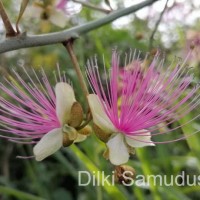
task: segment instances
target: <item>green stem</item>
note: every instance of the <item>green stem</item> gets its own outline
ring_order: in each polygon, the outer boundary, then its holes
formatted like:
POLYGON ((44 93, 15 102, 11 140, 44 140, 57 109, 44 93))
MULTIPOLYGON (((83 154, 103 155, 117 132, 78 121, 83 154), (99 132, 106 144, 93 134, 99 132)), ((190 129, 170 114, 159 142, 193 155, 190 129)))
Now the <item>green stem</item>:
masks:
POLYGON ((97 200, 103 200, 102 193, 102 188, 97 186, 96 188, 97 192, 97 200))
POLYGON ((6 195, 15 197, 22 200, 44 200, 43 198, 39 197, 23 192, 20 191, 15 189, 4 186, 0 186, 0 194, 2 195, 6 195))
POLYGON ((79 159, 92 174, 94 174, 95 177, 105 190, 108 194, 110 198, 115 199, 125 200, 127 199, 125 195, 113 184, 109 181, 107 182, 105 181, 104 183, 103 179, 104 175, 105 175, 103 171, 99 170, 87 156, 81 151, 80 150, 76 145, 69 146, 79 159))
POLYGON ((37 35, 29 36, 25 34, 22 34, 17 37, 11 38, 11 39, 0 42, 0 53, 6 52, 23 48, 48 45, 52 44, 61 43, 70 39, 71 38, 79 36, 87 33, 98 28, 107 24, 121 17, 135 12, 159 0, 147 0, 143 2, 136 5, 131 6, 127 8, 122 9, 115 11, 108 15, 103 18, 75 27, 63 31, 52 33, 37 35))
MULTIPOLYGON (((142 164, 142 168, 145 176, 147 177, 154 174, 152 172, 150 165, 151 167, 151 162, 150 162, 147 150, 144 148, 140 148, 142 149, 136 149, 136 154, 142 164)), ((150 187, 152 194, 154 200, 161 200, 161 198, 159 194, 158 189, 155 184, 152 180, 153 179, 148 180, 150 181, 150 187)))

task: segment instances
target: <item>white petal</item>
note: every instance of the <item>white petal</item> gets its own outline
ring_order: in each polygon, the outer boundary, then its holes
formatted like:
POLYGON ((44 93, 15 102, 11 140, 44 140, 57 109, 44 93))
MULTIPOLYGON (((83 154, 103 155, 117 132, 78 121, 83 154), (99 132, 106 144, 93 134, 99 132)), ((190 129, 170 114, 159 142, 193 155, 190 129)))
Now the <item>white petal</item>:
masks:
POLYGON ((100 128, 106 132, 115 132, 117 131, 115 127, 114 126, 111 121, 106 114, 102 105, 97 95, 93 94, 91 94, 87 96, 89 104, 92 114, 94 123, 100 128))
POLYGON ((143 132, 140 137, 139 135, 135 136, 125 136, 125 137, 127 144, 131 146, 132 147, 138 147, 151 146, 155 146, 155 145, 151 140, 151 133, 149 131, 148 132, 144 132, 145 131, 146 131, 148 130, 141 130, 140 132, 143 132), (143 135, 142 134, 145 135, 147 136, 142 136, 143 135))
POLYGON ((44 9, 38 6, 34 5, 29 5, 31 6, 27 6, 26 10, 25 8, 24 17, 27 18, 34 18, 32 17, 36 18, 40 18, 40 17, 42 14, 44 10, 44 9))
POLYGON ((39 161, 43 160, 45 158, 54 153, 61 148, 63 141, 63 134, 61 129, 60 128, 56 128, 44 135, 38 143, 34 146, 33 151, 36 160, 39 161))
POLYGON ((125 144, 124 140, 124 136, 122 134, 118 133, 118 134, 111 138, 107 143, 107 145, 109 149, 109 158, 111 163, 115 165, 119 165, 123 164, 127 162, 129 158, 129 154, 127 146, 125 144))
POLYGON ((87 137, 86 135, 78 134, 76 140, 75 138, 74 143, 80 142, 84 141, 87 137))
POLYGON ((69 120, 70 116, 71 108, 74 102, 76 101, 75 98, 74 92, 72 88, 69 84, 62 82, 58 82, 60 83, 57 83, 55 88, 56 98, 56 110, 57 116, 62 126, 63 125, 69 120))
POLYGON ((50 17, 49 19, 53 24, 62 28, 64 28, 68 20, 67 16, 61 11, 56 10, 52 10, 51 14, 50 12, 50 17))

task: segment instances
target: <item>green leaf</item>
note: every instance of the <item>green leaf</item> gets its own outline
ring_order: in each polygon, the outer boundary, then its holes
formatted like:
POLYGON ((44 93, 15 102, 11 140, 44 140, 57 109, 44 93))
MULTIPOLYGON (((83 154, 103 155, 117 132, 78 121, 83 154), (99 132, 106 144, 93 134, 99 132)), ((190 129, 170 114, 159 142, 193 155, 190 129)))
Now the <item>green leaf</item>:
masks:
MULTIPOLYGON (((194 154, 194 155, 198 157, 200 161, 200 141, 199 134, 195 134, 191 136, 191 134, 193 134, 194 133, 198 131, 196 130, 198 129, 194 128, 194 124, 192 121, 189 125, 188 127, 188 125, 184 126, 182 126, 182 130, 184 134, 187 138, 186 139, 187 142, 189 147, 194 154)), ((191 114, 193 113, 189 113, 188 115, 183 118, 178 121, 183 125, 187 123, 189 121, 195 117, 191 114)))

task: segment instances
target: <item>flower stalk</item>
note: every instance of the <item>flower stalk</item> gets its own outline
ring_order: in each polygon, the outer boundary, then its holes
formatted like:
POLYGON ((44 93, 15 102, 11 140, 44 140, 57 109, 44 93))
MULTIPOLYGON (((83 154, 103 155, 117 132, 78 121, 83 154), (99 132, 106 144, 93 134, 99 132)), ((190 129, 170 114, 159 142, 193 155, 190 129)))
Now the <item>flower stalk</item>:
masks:
POLYGON ((86 84, 82 73, 80 67, 76 56, 73 49, 73 41, 72 39, 68 41, 63 43, 63 44, 67 50, 69 54, 71 60, 74 68, 76 72, 78 79, 80 83, 80 85, 86 99, 87 104, 88 104, 87 97, 89 94, 88 89, 86 84))

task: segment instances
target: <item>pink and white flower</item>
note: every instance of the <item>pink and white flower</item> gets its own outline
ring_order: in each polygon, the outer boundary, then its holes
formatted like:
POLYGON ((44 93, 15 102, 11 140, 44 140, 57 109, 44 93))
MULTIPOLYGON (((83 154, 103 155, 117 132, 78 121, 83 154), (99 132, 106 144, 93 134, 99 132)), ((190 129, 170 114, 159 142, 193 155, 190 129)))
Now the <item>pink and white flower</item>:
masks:
MULTIPOLYGON (((108 148, 108 157, 113 165, 120 165, 127 162, 129 158, 129 154, 133 152, 133 148, 148 146, 153 146, 157 143, 166 143, 172 141, 158 142, 151 141, 152 136, 164 134, 166 132, 155 132, 160 124, 165 121, 168 125, 182 118, 188 113, 198 106, 200 97, 197 92, 199 90, 199 86, 192 87, 193 77, 189 72, 190 68, 185 65, 186 60, 181 63, 181 61, 174 62, 166 69, 163 67, 164 59, 160 59, 157 53, 148 67, 144 65, 148 62, 148 55, 142 62, 139 57, 139 53, 135 50, 129 57, 125 55, 125 66, 129 66, 129 68, 120 68, 120 55, 115 51, 113 52, 111 66, 109 70, 109 76, 105 80, 105 84, 103 83, 99 73, 99 69, 96 60, 89 60, 87 64, 87 76, 92 89, 95 94, 88 95, 88 100, 92 114, 96 134, 101 140, 105 142, 108 148), (120 84, 119 79, 122 75, 123 77, 120 84)), ((181 126, 174 128, 168 129, 168 133, 180 128, 181 126)), ((181 136, 173 141, 177 141, 186 138, 181 136)), ((103 71, 107 74, 105 65, 103 71)))
POLYGON ((0 85, 1 95, 3 92, 6 97, 0 96, 0 129, 4 134, 0 136, 1 138, 5 138, 12 141, 22 143, 38 143, 33 147, 33 152, 36 160, 40 161, 57 151, 63 146, 67 145, 84 140, 87 136, 79 134, 76 130, 76 127, 82 123, 82 116, 77 116, 79 122, 70 120, 75 117, 72 114, 72 108, 78 105, 80 113, 82 112, 80 107, 76 101, 73 89, 66 81, 65 75, 62 78, 59 71, 59 81, 56 82, 55 90, 52 88, 43 70, 42 71, 42 78, 41 80, 33 69, 32 73, 35 75, 32 78, 23 67, 25 78, 27 80, 22 79, 22 75, 14 71, 15 78, 5 79, 5 84, 1 83, 0 85), (67 144, 65 144, 67 138, 67 144), (9 100, 5 99, 9 98, 9 100))

